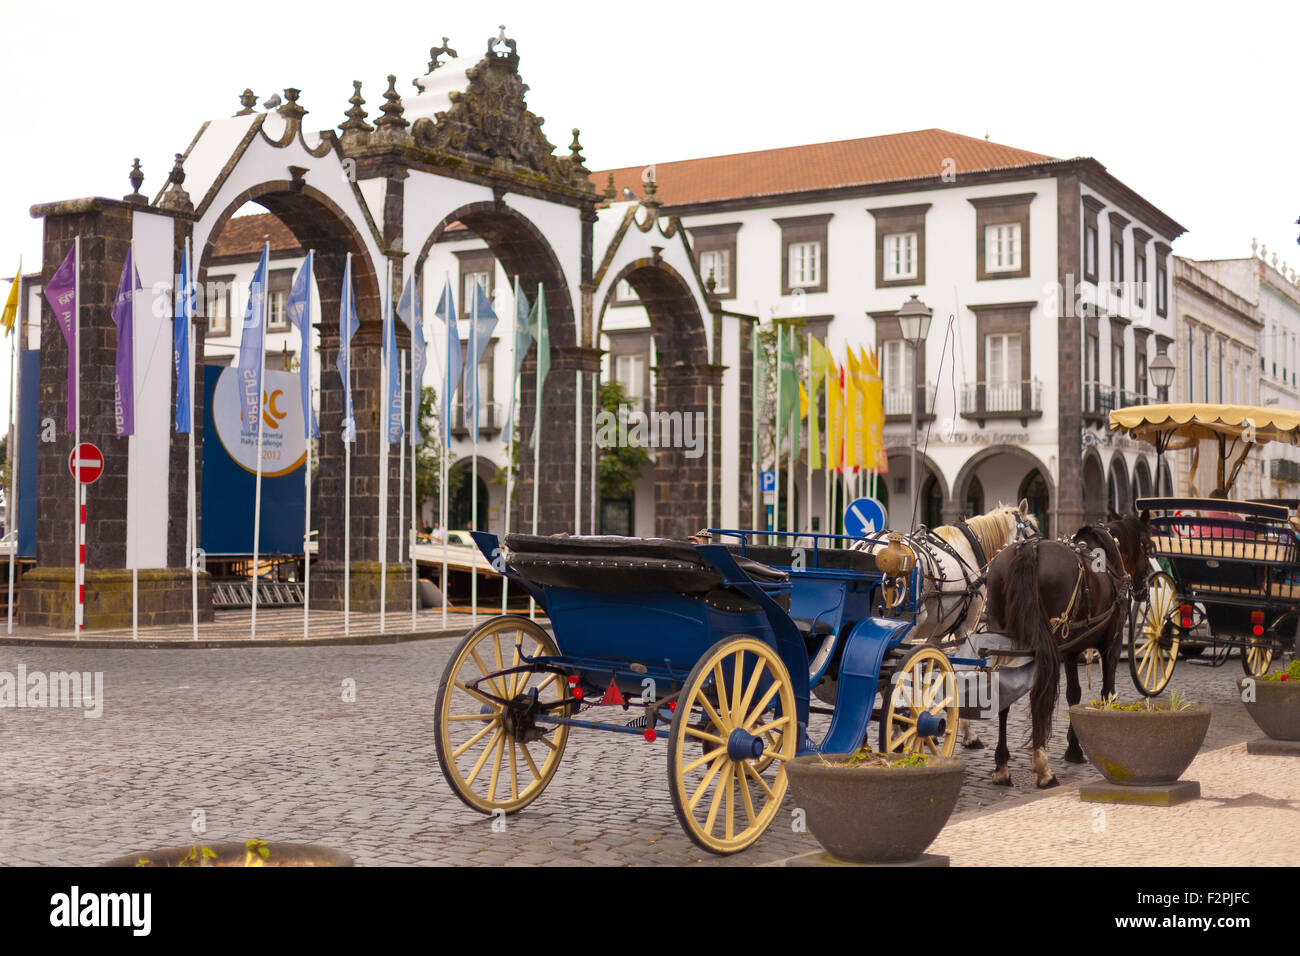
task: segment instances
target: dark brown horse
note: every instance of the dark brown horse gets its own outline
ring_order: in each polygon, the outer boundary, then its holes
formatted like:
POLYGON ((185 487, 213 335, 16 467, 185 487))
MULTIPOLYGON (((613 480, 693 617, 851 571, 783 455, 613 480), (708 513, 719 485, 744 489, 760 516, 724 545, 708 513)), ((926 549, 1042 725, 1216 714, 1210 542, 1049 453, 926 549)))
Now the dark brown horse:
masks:
MULTIPOLYGON (((1150 554, 1149 512, 1139 516, 1113 517, 1109 524, 1082 527, 1069 542, 1037 539, 1015 543, 999 552, 988 568, 988 627, 1007 635, 1016 649, 1034 651, 1034 674, 1029 696, 1032 725, 1033 768, 1039 789, 1055 786, 1058 782, 1050 770, 1046 750, 1059 691, 1060 665, 1065 662, 1068 704, 1074 705, 1082 698, 1077 666, 1086 649, 1097 649, 1102 659, 1102 697, 1112 694, 1124 627, 1128 617, 1131 594, 1145 588, 1150 554)), ((1006 739, 1008 705, 999 711, 999 739, 995 755, 994 783, 1011 786, 1006 739)), ((1064 760, 1079 763, 1085 759, 1072 727, 1064 760)))

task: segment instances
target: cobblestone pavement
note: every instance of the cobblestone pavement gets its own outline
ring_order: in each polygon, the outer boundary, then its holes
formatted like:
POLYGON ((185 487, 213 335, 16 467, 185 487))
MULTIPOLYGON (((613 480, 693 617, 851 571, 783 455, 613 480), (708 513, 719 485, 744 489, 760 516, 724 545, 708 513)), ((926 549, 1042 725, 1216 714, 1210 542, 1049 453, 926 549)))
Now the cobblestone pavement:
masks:
MULTIPOLYGON (((754 848, 723 861, 697 849, 679 829, 668 795, 665 742, 576 731, 549 791, 500 831, 456 800, 438 770, 434 746, 435 690, 455 640, 374 646, 176 650, 0 647, 0 671, 103 671, 104 713, 97 719, 82 718, 80 710, 0 708, 4 768, 0 778, 0 864, 92 864, 135 850, 191 843, 194 821, 203 816, 203 840, 259 839, 326 844, 350 853, 359 864, 761 864, 817 849, 811 835, 791 832, 790 803, 754 848), (356 681, 356 702, 343 702, 343 681, 356 681)), ((967 752, 968 780, 949 834, 968 817, 984 820, 975 831, 996 830, 1000 815, 978 816, 987 807, 1038 798, 1028 766, 1027 720, 1022 703, 1013 708, 1010 738, 1014 789, 989 785, 996 723, 981 724, 989 749, 967 752)), ((1173 685, 1215 706, 1207 751, 1257 735, 1235 693, 1240 664, 1234 659, 1219 671, 1180 663, 1173 685)), ((1062 719, 1050 749, 1055 770, 1065 786, 1095 776, 1090 768, 1065 764, 1062 719)), ((1119 679, 1121 693, 1132 694, 1126 670, 1119 679)), ((1038 849, 1050 855, 1053 840, 1046 834, 1038 849)))

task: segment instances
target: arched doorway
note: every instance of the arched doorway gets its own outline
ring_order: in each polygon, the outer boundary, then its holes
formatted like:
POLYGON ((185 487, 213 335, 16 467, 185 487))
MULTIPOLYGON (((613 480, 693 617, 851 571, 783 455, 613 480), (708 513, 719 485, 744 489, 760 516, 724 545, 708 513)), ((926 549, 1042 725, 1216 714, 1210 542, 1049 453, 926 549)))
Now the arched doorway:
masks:
MULTIPOLYGON (((599 358, 587 350, 580 350, 569 282, 554 250, 534 221, 504 202, 476 202, 452 210, 431 228, 413 264, 427 315, 431 317, 452 271, 459 277, 451 282, 458 313, 467 315, 465 299, 466 281, 478 267, 444 254, 437 244, 450 238, 447 230, 456 225, 469 240, 481 240, 486 246, 485 267, 494 275, 498 263, 512 289, 516 280, 529 303, 535 304, 539 285, 544 290, 551 352, 550 371, 542 388, 542 429, 547 438, 539 444, 541 473, 555 477, 539 485, 538 531, 544 533, 576 531, 574 483, 575 463, 575 371, 584 373, 584 420, 591 414, 589 385, 594 379, 599 358)), ((514 421, 517 425, 518 471, 514 481, 510 527, 532 529, 533 457, 529 450, 536 419, 536 347, 530 344, 520 372, 514 421)), ((513 383, 492 378, 489 387, 479 386, 484 407, 493 411, 479 422, 480 440, 498 439, 513 383)), ((589 442, 583 441, 576 448, 584 456, 576 471, 583 476, 582 525, 599 524, 598 516, 588 513, 590 462, 589 442)), ((509 339, 514 333, 509 313, 498 307, 498 339, 509 339)), ((445 344, 441 340, 430 345, 437 362, 444 361, 445 344)), ((463 442, 473 441, 463 417, 456 438, 463 442)), ((511 301, 511 295, 491 280, 488 287, 504 301, 511 301)))
POLYGON ((490 526, 491 492, 482 472, 485 462, 480 461, 480 472, 475 478, 477 485, 477 521, 473 517, 473 500, 474 490, 470 482, 472 471, 472 460, 464 459, 455 464, 449 471, 448 506, 449 515, 448 530, 488 530, 490 526))
POLYGON ((1107 512, 1122 515, 1127 514, 1133 510, 1132 497, 1130 490, 1126 465, 1122 454, 1117 452, 1112 457, 1109 477, 1107 483, 1107 512))
MULTIPOLYGON (((917 460, 920 482, 920 500, 916 502, 915 524, 936 527, 949 521, 947 512, 953 506, 945 477, 934 461, 927 456, 918 453, 917 460)), ((888 491, 888 496, 881 499, 884 504, 892 497, 893 506, 889 511, 889 524, 893 529, 908 530, 913 527, 913 510, 912 487, 908 478, 910 467, 910 452, 900 449, 888 457, 888 472, 880 476, 879 486, 888 491)))
POLYGON ((1084 456, 1081 476, 1084 513, 1084 521, 1088 523, 1106 521, 1107 483, 1100 459, 1096 451, 1090 449, 1084 456))
POLYGON ((1152 496, 1151 472, 1145 457, 1139 457, 1134 468, 1135 498, 1144 498, 1152 496))
POLYGON ((964 505, 966 516, 982 515, 985 511, 985 500, 983 487, 977 476, 972 476, 966 491, 964 505))
POLYGON ((1050 538, 1052 533, 1050 524, 1051 494, 1047 481, 1042 472, 1035 467, 1025 478, 1020 486, 1017 498, 1017 504, 1022 500, 1027 503, 1029 513, 1035 517, 1041 535, 1046 538, 1050 538))
POLYGON ((1174 492, 1173 487, 1172 474, 1167 461, 1161 461, 1158 470, 1158 486, 1156 490, 1157 495, 1173 496, 1174 492))
POLYGON ((943 524, 943 516, 944 496, 942 487, 937 477, 931 473, 926 479, 922 487, 922 493, 920 509, 920 522, 928 528, 934 528, 943 524))
MULTIPOLYGON (((720 467, 719 442, 715 442, 710 468, 707 430, 711 403, 716 423, 720 370, 710 364, 703 317, 686 280, 663 259, 641 258, 627 264, 611 279, 600 310, 600 324, 623 282, 630 288, 646 312, 654 345, 654 365, 651 371, 654 406, 650 416, 650 431, 661 439, 654 453, 655 534, 662 537, 685 538, 710 522, 708 513, 710 473, 715 486, 720 467)), ((783 470, 778 477, 779 528, 787 526, 787 480, 783 470)), ((801 500, 796 488, 794 528, 807 527, 807 516, 800 510, 801 500)), ((716 486, 712 497, 715 507, 718 498, 716 486)))
POLYGON ((982 450, 968 459, 959 472, 955 484, 955 494, 959 495, 971 514, 983 514, 1001 505, 1015 505, 1026 497, 1025 489, 1032 484, 1036 495, 1044 499, 1035 513, 1040 516, 1040 528, 1046 527, 1046 519, 1052 512, 1055 491, 1050 479, 1048 467, 1035 455, 1017 445, 995 445, 982 450))

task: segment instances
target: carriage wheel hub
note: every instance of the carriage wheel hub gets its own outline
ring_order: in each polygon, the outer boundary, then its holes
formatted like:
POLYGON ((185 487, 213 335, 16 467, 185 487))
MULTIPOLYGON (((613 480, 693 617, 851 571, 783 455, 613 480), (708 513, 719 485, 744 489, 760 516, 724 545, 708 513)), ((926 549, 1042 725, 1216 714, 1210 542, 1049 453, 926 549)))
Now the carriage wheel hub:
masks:
POLYGON ((744 730, 737 728, 729 735, 727 743, 727 751, 729 759, 736 761, 748 759, 760 759, 764 752, 764 743, 761 738, 751 734, 744 730))
POLYGON ((944 715, 927 712, 923 712, 918 715, 917 722, 917 734, 925 737, 942 736, 946 731, 946 719, 944 715))

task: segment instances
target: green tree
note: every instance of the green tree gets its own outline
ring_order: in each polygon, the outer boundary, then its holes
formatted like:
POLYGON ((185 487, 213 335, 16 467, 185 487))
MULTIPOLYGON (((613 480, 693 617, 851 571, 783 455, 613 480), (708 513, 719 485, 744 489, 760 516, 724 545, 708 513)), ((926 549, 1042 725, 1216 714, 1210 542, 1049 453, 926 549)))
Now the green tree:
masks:
MULTIPOLYGON (((642 469, 649 461, 649 453, 644 447, 616 446, 600 449, 598 472, 599 488, 602 498, 628 498, 633 494, 636 480, 640 477, 642 469)), ((600 398, 602 410, 618 416, 620 408, 632 406, 619 382, 609 381, 601 384, 600 398)))
MULTIPOLYGON (((442 453, 441 432, 436 392, 434 388, 426 386, 422 390, 420 406, 418 412, 419 429, 424 438, 423 444, 417 446, 415 471, 416 477, 417 512, 425 502, 431 502, 436 523, 441 514, 440 477, 442 453)), ((449 497, 454 497, 466 479, 464 470, 452 470, 448 475, 449 497)))

